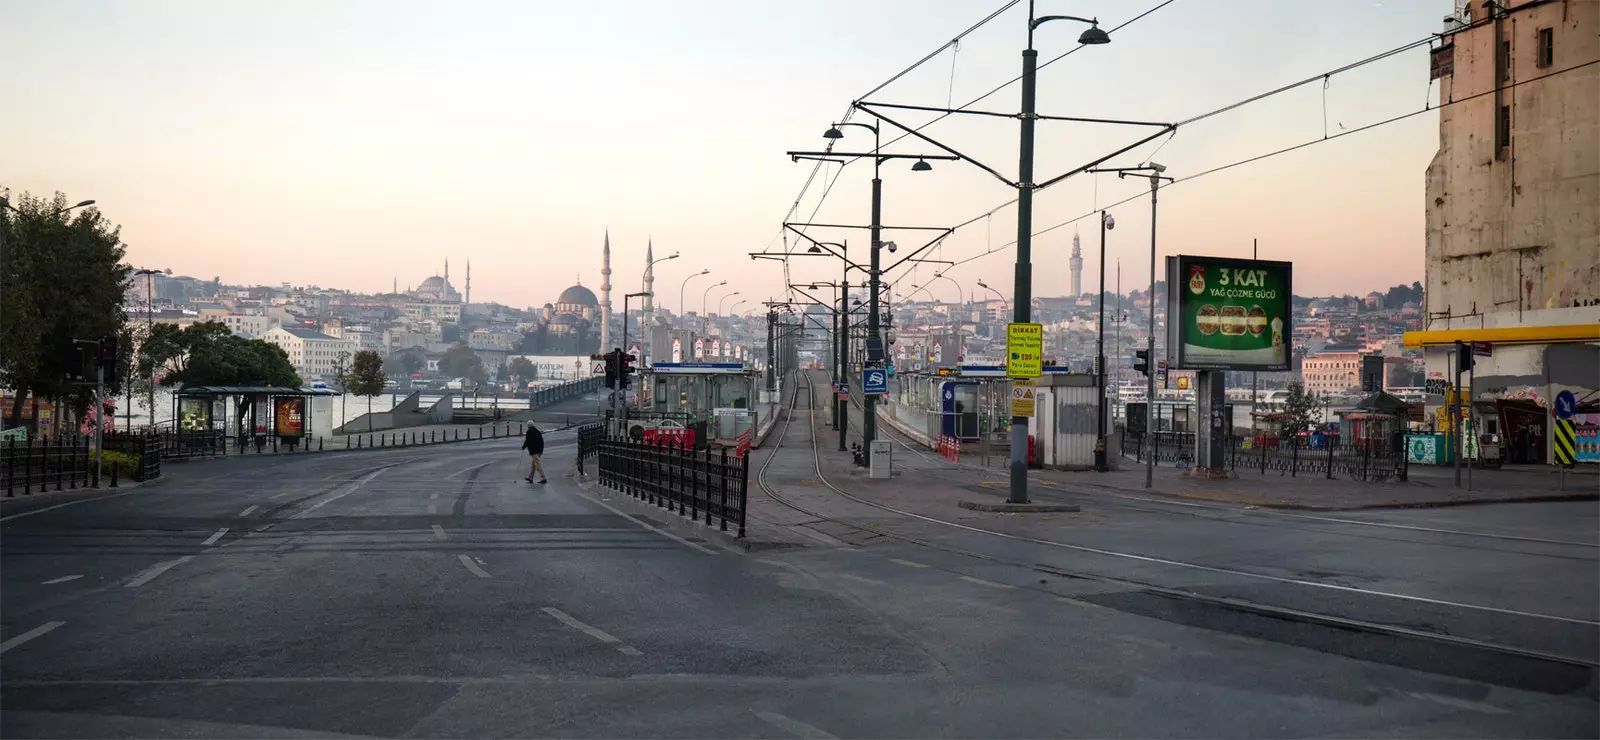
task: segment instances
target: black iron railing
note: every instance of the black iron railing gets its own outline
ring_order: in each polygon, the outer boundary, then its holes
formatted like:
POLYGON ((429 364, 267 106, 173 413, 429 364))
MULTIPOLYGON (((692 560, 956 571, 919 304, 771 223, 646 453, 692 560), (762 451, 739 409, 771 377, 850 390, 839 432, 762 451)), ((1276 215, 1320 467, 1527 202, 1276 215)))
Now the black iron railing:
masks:
POLYGON ((748 457, 731 453, 728 449, 713 450, 645 443, 625 438, 607 437, 597 443, 599 479, 602 484, 646 502, 677 512, 694 520, 711 524, 715 518, 720 520, 720 530, 727 531, 730 525, 736 526, 739 537, 744 538, 748 497, 748 457))
POLYGON ((605 424, 601 422, 595 422, 578 427, 577 433, 577 450, 576 465, 579 475, 585 475, 585 462, 599 452, 600 444, 605 438, 605 424))
MULTIPOLYGON (((1227 467, 1239 474, 1255 472, 1265 475, 1271 471, 1294 478, 1302 474, 1321 474, 1329 480, 1342 476, 1348 479, 1366 481, 1407 480, 1407 462, 1398 438, 1342 440, 1336 437, 1320 437, 1316 438, 1259 436, 1255 437, 1229 437, 1226 453, 1227 467)), ((1141 463, 1152 456, 1156 464, 1193 465, 1195 434, 1187 432, 1159 432, 1145 435, 1124 434, 1122 454, 1141 463)))

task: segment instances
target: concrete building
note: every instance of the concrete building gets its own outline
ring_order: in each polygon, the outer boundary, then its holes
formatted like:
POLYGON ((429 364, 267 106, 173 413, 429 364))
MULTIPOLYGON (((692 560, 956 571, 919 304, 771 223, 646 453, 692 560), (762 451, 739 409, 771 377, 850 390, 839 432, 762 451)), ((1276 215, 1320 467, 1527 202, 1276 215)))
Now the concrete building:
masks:
POLYGON ((413 301, 405 305, 405 317, 413 322, 460 323, 462 305, 458 302, 413 301))
POLYGON ((1434 52, 1433 76, 1440 82, 1440 141, 1426 175, 1426 276, 1422 331, 1407 332, 1405 345, 1425 350, 1430 421, 1439 424, 1447 386, 1454 382, 1453 344, 1458 341, 1490 343, 1494 355, 1480 358, 1471 381, 1472 414, 1483 420, 1476 432, 1501 434, 1517 462, 1548 461, 1551 438, 1546 431, 1554 394, 1571 390, 1579 399, 1595 397, 1600 363, 1600 93, 1600 0, 1471 0, 1460 17, 1449 20, 1434 52))
POLYGON ((228 314, 215 319, 227 326, 235 335, 249 339, 260 338, 265 332, 278 325, 278 321, 265 315, 246 315, 228 314))
POLYGON ((283 349, 297 372, 304 380, 325 379, 333 373, 338 356, 345 351, 353 355, 357 348, 356 343, 348 340, 332 337, 314 329, 277 326, 264 332, 260 338, 283 349))
POLYGON ((1301 375, 1306 392, 1318 396, 1341 394, 1351 390, 1361 388, 1359 374, 1361 353, 1353 350, 1324 351, 1307 356, 1302 360, 1301 375))

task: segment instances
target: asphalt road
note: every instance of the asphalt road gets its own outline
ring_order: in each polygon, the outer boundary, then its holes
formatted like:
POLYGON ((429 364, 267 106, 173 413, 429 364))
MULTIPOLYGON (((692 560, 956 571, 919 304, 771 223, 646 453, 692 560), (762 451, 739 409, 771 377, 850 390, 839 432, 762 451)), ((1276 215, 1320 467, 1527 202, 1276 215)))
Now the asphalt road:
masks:
MULTIPOLYGON (((549 435, 550 485, 532 486, 515 440, 290 457, 243 458, 170 465, 162 481, 125 492, 37 498, 0 516, 0 735, 7 737, 844 737, 1451 736, 1595 737, 1600 732, 1593 674, 1439 647, 1210 612, 1134 590, 1097 586, 885 538, 737 553, 658 530, 663 513, 641 517, 570 478, 574 442, 571 431, 549 435)), ((1157 512, 1137 537, 1159 536, 1157 512)), ((1166 515, 1177 526, 1196 526, 1192 518, 1166 515)))

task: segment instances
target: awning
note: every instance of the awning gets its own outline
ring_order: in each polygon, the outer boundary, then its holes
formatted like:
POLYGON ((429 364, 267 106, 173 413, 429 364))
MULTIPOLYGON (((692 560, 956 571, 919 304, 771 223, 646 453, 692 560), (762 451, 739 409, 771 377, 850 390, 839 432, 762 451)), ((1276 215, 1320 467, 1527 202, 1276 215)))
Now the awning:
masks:
POLYGON ((1571 324, 1566 325, 1515 327, 1476 329, 1454 329, 1427 331, 1409 331, 1404 333, 1403 346, 1407 348, 1417 348, 1430 346, 1453 345, 1456 341, 1467 342, 1475 341, 1499 344, 1522 344, 1600 342, 1600 324, 1571 324))

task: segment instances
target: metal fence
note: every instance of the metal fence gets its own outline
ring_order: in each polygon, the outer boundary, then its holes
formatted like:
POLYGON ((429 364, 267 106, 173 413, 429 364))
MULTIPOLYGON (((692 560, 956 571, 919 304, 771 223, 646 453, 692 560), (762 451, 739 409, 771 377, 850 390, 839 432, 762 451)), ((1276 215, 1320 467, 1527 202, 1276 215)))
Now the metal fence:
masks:
MULTIPOLYGON (((0 483, 5 497, 84 488, 98 488, 104 482, 109 482, 110 487, 117 487, 123 476, 122 467, 116 458, 108 458, 99 466, 103 476, 98 476, 92 437, 67 434, 53 438, 9 439, 0 442, 0 483)), ((137 440, 138 445, 130 444, 127 451, 107 445, 103 449, 113 453, 125 451, 137 458, 137 471, 130 474, 136 480, 145 480, 159 475, 159 460, 146 440, 137 440), (148 462, 151 457, 157 457, 153 464, 148 462)))
POLYGON ((532 392, 529 397, 529 409, 533 410, 569 398, 580 396, 596 391, 600 386, 601 377, 592 377, 585 379, 545 388, 532 392))
POLYGON ((749 457, 729 453, 729 449, 705 450, 658 444, 648 444, 623 437, 607 437, 597 442, 599 479, 602 484, 646 502, 657 505, 699 521, 703 512, 705 524, 711 524, 714 516, 720 520, 720 529, 726 532, 731 524, 736 526, 739 538, 745 537, 749 457))
MULTIPOLYGON (((1274 471, 1281 476, 1296 477, 1301 474, 1322 474, 1329 480, 1341 476, 1353 480, 1370 481, 1407 480, 1407 461, 1398 439, 1359 439, 1346 442, 1333 437, 1318 437, 1305 440, 1295 435, 1285 439, 1266 437, 1230 437, 1225 452, 1227 468, 1238 473, 1258 472, 1263 475, 1274 471)), ((1143 435, 1124 433, 1122 454, 1141 463, 1152 456, 1156 465, 1167 463, 1181 468, 1194 465, 1195 434, 1187 432, 1157 432, 1143 435)))
POLYGON ((598 453, 600 444, 606 437, 605 422, 597 422, 580 426, 577 431, 577 447, 576 466, 579 474, 584 475, 584 466, 586 461, 598 453))

